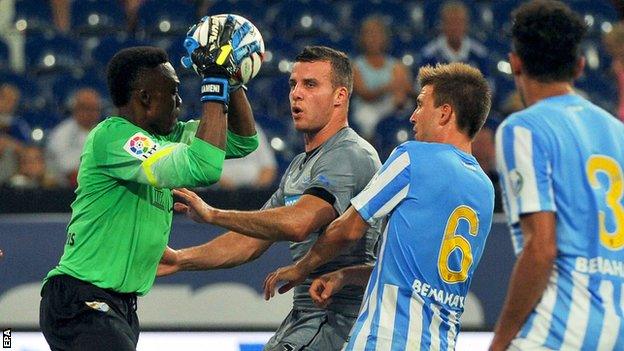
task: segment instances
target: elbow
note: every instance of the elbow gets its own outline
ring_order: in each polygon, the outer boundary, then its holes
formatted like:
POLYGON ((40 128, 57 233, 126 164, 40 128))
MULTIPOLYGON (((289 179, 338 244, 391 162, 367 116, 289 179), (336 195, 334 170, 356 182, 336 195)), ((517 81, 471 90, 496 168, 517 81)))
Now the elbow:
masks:
POLYGON ((555 244, 551 245, 550 244, 542 245, 537 245, 534 243, 529 243, 524 250, 527 255, 531 257, 536 266, 541 267, 553 267, 557 254, 557 249, 555 244))
POLYGON ((302 242, 306 240, 312 231, 312 229, 302 223, 293 221, 286 229, 284 235, 287 240, 294 242, 302 242))

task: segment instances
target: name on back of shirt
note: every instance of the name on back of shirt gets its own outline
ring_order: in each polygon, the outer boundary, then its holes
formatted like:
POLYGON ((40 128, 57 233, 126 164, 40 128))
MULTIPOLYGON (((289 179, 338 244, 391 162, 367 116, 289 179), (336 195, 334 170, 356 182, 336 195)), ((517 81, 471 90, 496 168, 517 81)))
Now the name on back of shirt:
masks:
POLYGON ((439 303, 455 308, 464 308, 464 303, 465 297, 444 291, 444 290, 434 287, 427 283, 424 283, 416 278, 412 286, 414 294, 418 294, 423 297, 432 299, 439 303))

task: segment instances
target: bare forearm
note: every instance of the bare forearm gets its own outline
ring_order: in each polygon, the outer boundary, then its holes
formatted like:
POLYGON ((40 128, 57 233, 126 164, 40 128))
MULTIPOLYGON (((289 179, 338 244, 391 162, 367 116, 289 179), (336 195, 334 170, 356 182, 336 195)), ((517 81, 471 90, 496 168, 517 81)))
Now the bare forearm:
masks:
POLYGON ((323 235, 321 235, 310 250, 297 264, 303 270, 307 272, 311 272, 318 267, 336 257, 362 237, 368 228, 368 224, 364 222, 357 212, 351 207, 341 216, 330 224, 323 235))
POLYGON ((514 267, 506 300, 499 319, 495 328, 495 342, 500 342, 502 346, 507 346, 518 332, 539 300, 547 286, 553 266, 553 261, 541 259, 532 251, 526 248, 520 255, 514 267))
POLYGON ((344 277, 344 285, 367 286, 373 267, 369 265, 359 265, 357 266, 347 267, 342 269, 344 277))
POLYGON ((241 88, 230 94, 230 103, 228 115, 228 128, 235 134, 243 136, 252 136, 256 134, 254 118, 253 113, 244 89, 241 88))
POLYGON ((202 111, 202 116, 196 133, 196 137, 205 141, 225 151, 227 119, 224 112, 223 105, 211 102, 207 102, 203 104, 202 111))
POLYGON ((295 219, 286 212, 283 207, 275 209, 256 211, 216 210, 210 222, 215 225, 255 238, 267 240, 295 240, 293 225, 295 219))
POLYGON ((188 271, 193 270, 205 270, 227 268, 234 267, 256 259, 271 245, 271 242, 262 241, 255 239, 244 237, 237 233, 227 233, 205 244, 185 249, 179 250, 179 262, 180 270, 188 271))

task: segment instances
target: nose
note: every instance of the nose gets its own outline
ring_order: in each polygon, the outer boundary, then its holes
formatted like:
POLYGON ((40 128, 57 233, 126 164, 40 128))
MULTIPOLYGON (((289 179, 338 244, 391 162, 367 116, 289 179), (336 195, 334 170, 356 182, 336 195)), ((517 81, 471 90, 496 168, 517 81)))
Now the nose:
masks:
POLYGON ((180 95, 178 94, 176 94, 176 108, 179 108, 182 104, 182 99, 180 95))
POLYGON ((414 111, 410 117, 409 119, 410 123, 415 124, 416 122, 416 111, 414 111))
POLYGON ((291 100, 295 101, 303 99, 301 93, 302 89, 300 89, 298 84, 294 84, 296 85, 291 86, 290 94, 291 98, 291 100))

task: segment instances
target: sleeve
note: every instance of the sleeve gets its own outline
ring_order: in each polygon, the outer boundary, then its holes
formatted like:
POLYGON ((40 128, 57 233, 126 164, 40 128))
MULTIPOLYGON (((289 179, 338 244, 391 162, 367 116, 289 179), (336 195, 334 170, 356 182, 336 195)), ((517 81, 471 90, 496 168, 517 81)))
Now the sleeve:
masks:
POLYGON ((384 217, 394 209, 407 195, 409 191, 410 181, 410 158, 405 143, 396 148, 391 154, 387 160, 362 192, 352 199, 351 203, 365 221, 372 225, 379 219, 384 217))
POLYGON ((101 129, 94 135, 93 146, 94 159, 97 167, 110 176, 118 179, 146 184, 159 188, 192 187, 209 185, 219 180, 225 155, 224 151, 198 138, 194 138, 189 145, 182 143, 173 143, 165 140, 159 141, 142 132, 127 126, 118 126, 114 128, 101 129))
POLYGON ((501 187, 503 191, 503 200, 511 224, 517 223, 521 214, 545 211, 556 211, 553 192, 551 165, 544 139, 527 127, 513 123, 504 123, 496 132, 496 161, 499 174, 501 187))
POLYGON ((241 136, 234 133, 227 129, 227 137, 226 148, 225 152, 226 158, 240 158, 245 156, 249 154, 255 150, 258 146, 258 134, 251 136, 241 136))
POLYGON ((311 168, 310 181, 303 193, 316 196, 326 201, 332 205, 339 216, 350 206, 350 201, 370 178, 374 175, 375 169, 369 166, 370 162, 364 160, 359 148, 352 147, 347 143, 341 145, 337 145, 335 149, 321 155, 311 168), (365 181, 360 180, 361 177, 367 177, 365 181))
POLYGON ((278 188, 272 195, 266 203, 262 206, 261 210, 280 207, 282 207, 285 205, 284 192, 283 192, 286 176, 288 174, 289 174, 287 170, 282 177, 278 188))
MULTIPOLYGON (((226 148, 225 153, 225 158, 241 158, 253 152, 258 146, 258 135, 248 136, 241 136, 227 130, 226 148)), ((199 120, 191 120, 186 122, 178 122, 171 133, 165 137, 165 140, 177 143, 189 144, 190 145, 195 137, 199 124, 199 120)))

